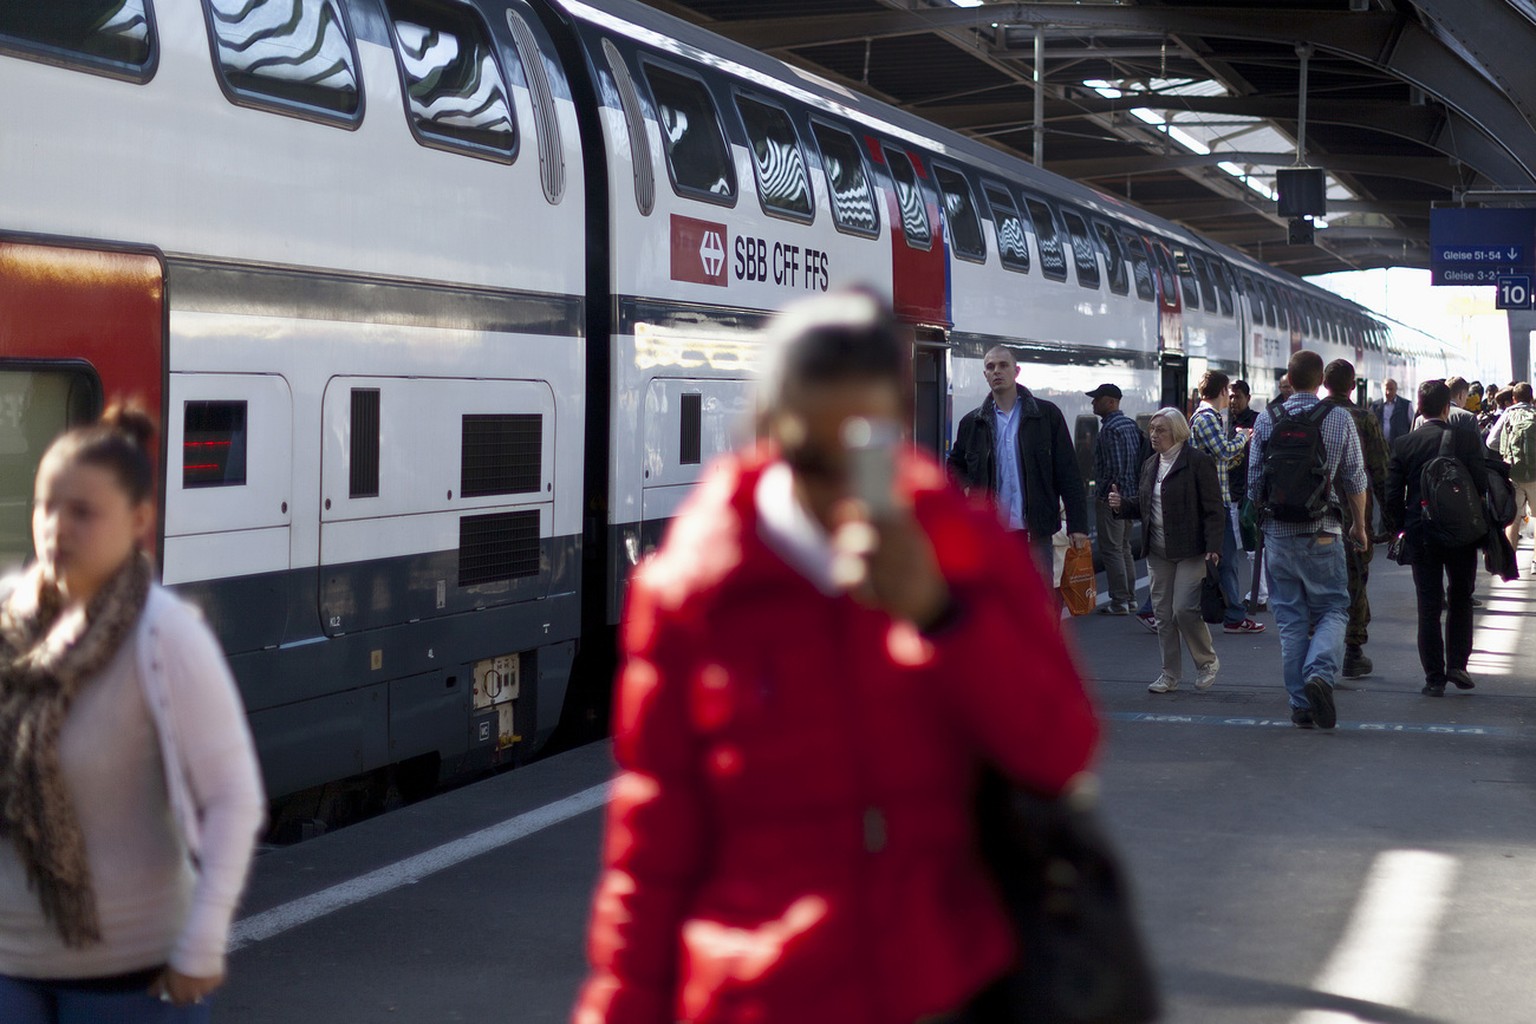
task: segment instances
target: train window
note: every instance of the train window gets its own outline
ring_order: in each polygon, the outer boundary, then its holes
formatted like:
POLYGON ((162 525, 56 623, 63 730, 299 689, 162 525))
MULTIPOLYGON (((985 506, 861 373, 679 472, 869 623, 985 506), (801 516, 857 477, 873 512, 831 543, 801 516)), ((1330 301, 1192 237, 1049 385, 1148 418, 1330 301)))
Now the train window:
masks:
POLYGON ((920 187, 911 161, 905 153, 888 148, 884 152, 895 185, 904 234, 908 245, 920 249, 931 248, 932 240, 926 202, 920 187))
POLYGON ((1098 260, 1093 241, 1081 216, 1074 211, 1064 209, 1062 213, 1063 221, 1073 252, 1077 273, 1078 283, 1084 287, 1098 289, 1100 285, 1100 274, 1098 260))
POLYGON ((1159 282, 1163 302, 1171 304, 1175 303, 1179 300, 1175 293, 1177 277, 1167 247, 1160 242, 1153 241, 1151 247, 1160 278, 1159 282))
POLYGON ((1280 315, 1278 309, 1278 296, 1272 285, 1264 280, 1260 279, 1255 282, 1264 296, 1264 319, 1267 326, 1274 327, 1279 327, 1280 315))
POLYGON ((1058 236, 1054 216, 1049 206, 1041 200, 1025 196, 1025 207, 1034 231, 1043 274, 1052 280, 1065 281, 1067 276, 1067 266, 1058 236))
POLYGON ((611 39, 604 39, 602 45, 616 84, 624 113, 633 169, 634 186, 637 208, 642 215, 649 216, 654 207, 655 189, 653 165, 649 139, 636 88, 627 64, 611 39))
POLYGON ((355 499, 380 496, 380 392, 379 388, 352 388, 350 394, 350 433, 349 498, 355 499))
POLYGON ((735 101, 750 141, 760 200, 767 211, 809 221, 814 216, 808 175, 798 136, 787 113, 780 107, 739 95, 735 101))
POLYGON ((543 416, 535 414, 466 414, 461 417, 461 464, 460 495, 466 498, 496 495, 536 493, 542 490, 543 416))
POLYGON ((1212 256, 1208 261, 1216 279, 1218 301, 1221 314, 1229 318, 1234 316, 1233 283, 1231 275, 1225 262, 1212 256))
POLYGON ((819 122, 812 122, 812 129, 819 151, 830 194, 829 199, 834 221, 839 229, 856 234, 871 236, 878 235, 880 223, 861 149, 853 137, 846 132, 819 122))
POLYGON ((943 199, 945 222, 949 243, 956 254, 962 258, 982 262, 986 261, 986 247, 979 216, 969 184, 961 173, 950 168, 933 164, 934 178, 943 199))
POLYGON ((215 64, 224 91, 232 102, 354 126, 361 119, 362 101, 354 42, 338 0, 296 4, 289 0, 204 0, 204 11, 214 50, 215 64))
POLYGON ((1145 244, 1142 239, 1134 235, 1126 234, 1125 239, 1125 248, 1131 264, 1136 291, 1139 298, 1146 301, 1155 301, 1156 291, 1151 263, 1145 244))
POLYGON ((1305 331, 1309 336, 1316 337, 1318 333, 1318 323, 1313 306, 1309 300, 1304 297, 1298 297, 1297 302, 1302 312, 1305 331))
POLYGON ((471 8, 438 0, 385 0, 393 31, 398 66, 402 75, 407 115, 418 140, 423 144, 509 162, 516 153, 517 133, 510 96, 486 26, 471 8))
POLYGON ((1208 311, 1216 312, 1218 308, 1216 280, 1208 262, 1202 254, 1192 252, 1190 256, 1200 288, 1204 308, 1208 311))
POLYGON ((734 202, 736 187, 734 168, 723 135, 714 101, 706 85, 699 79, 647 63, 643 70, 654 97, 668 165, 675 191, 681 194, 729 205, 734 202))
POLYGON ((99 384, 94 375, 81 365, 53 368, 31 362, 14 369, 0 368, 0 565, 19 564, 33 553, 31 537, 31 516, 35 473, 45 451, 54 439, 68 428, 95 420, 100 406, 99 384))
POLYGON ((25 58, 67 65, 131 81, 144 82, 153 74, 157 51, 157 42, 150 0, 86 0, 35 2, 0 2, 0 50, 25 58))
POLYGON ((1129 293, 1129 283, 1123 253, 1118 235, 1107 223, 1094 219, 1093 226, 1098 238, 1109 276, 1111 291, 1116 294, 1125 295, 1129 293))
POLYGON ((189 401, 184 404, 182 483, 184 489, 211 487, 244 486, 247 481, 247 401, 189 401))
POLYGON ((1179 278, 1185 309, 1199 309, 1201 305, 1197 280, 1188 253, 1183 246, 1173 245, 1172 252, 1174 262, 1179 278))
POLYGON ((1029 272, 1030 262, 1024 227, 1012 195, 1000 186, 984 182, 983 189, 992 217, 1001 262, 1005 268, 1020 272, 1029 272))

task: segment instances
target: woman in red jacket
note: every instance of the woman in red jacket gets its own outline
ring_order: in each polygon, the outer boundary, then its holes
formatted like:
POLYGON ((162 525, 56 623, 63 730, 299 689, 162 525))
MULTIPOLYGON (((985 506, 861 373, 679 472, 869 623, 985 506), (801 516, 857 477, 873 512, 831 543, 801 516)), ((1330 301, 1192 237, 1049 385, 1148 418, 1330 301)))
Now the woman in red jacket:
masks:
POLYGON ((966 504, 935 464, 906 450, 898 458, 889 510, 871 517, 869 504, 856 501, 845 431, 850 422, 899 423, 909 359, 888 310, 867 294, 849 293, 816 299, 781 316, 767 341, 778 369, 764 384, 763 446, 715 465, 673 524, 662 549, 634 575, 621 635, 624 658, 616 696, 615 780, 589 938, 592 969, 575 1012, 577 1024, 665 1024, 672 1021, 820 1024, 908 1024, 956 1013, 1015 960, 1010 924, 975 849, 972 794, 983 762, 1034 789, 1055 794, 1087 766, 1098 730, 1051 600, 1023 551, 985 511, 966 504))

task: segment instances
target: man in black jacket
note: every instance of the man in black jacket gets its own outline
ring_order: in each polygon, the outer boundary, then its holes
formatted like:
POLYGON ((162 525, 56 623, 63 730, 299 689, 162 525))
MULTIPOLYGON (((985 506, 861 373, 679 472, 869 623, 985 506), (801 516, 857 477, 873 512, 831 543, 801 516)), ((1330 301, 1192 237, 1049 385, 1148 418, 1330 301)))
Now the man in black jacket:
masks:
POLYGON ((1480 439, 1474 431, 1452 429, 1447 415, 1452 395, 1443 381, 1429 381, 1419 387, 1419 412, 1425 423, 1393 443, 1387 478, 1385 517, 1389 532, 1402 532, 1417 591, 1418 647, 1426 682, 1421 692, 1428 696, 1443 696, 1447 680, 1463 690, 1475 686, 1467 670, 1473 642, 1473 593, 1476 582, 1478 543, 1446 548, 1430 538, 1421 511, 1421 478, 1424 467, 1440 453, 1442 438, 1449 432, 1452 437, 1452 455, 1465 465, 1480 496, 1487 493, 1488 483, 1480 439), (1441 608, 1446 607, 1445 636, 1441 632, 1441 608))
POLYGON ((981 406, 962 417, 947 463, 952 476, 968 492, 979 487, 992 496, 1008 529, 1025 531, 1045 575, 1051 575, 1051 539, 1060 529, 1061 505, 1065 504, 1067 529, 1074 548, 1089 544, 1086 490, 1069 430, 1060 410, 1016 382, 1018 361, 1010 350, 998 345, 984 355, 984 374, 991 393, 981 406))

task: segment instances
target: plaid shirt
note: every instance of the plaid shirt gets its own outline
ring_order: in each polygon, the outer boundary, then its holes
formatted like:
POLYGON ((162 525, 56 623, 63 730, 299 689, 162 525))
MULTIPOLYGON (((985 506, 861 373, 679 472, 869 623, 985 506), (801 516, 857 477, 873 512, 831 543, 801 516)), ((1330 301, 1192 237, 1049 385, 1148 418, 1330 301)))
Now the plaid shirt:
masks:
MULTIPOLYGON (((1366 491, 1367 480, 1358 433, 1348 411, 1334 407, 1323 420, 1321 431, 1327 459, 1327 470, 1332 490, 1342 489, 1348 496, 1366 491)), ((1265 521, 1262 528, 1268 536, 1296 536, 1324 532, 1341 536, 1343 531, 1339 510, 1331 503, 1320 524, 1265 521)), ((1250 457, 1248 488, 1250 496, 1258 497, 1266 446, 1275 424, 1266 409, 1255 426, 1250 457)), ((1316 394, 1302 392, 1283 403, 1286 411, 1293 414, 1307 412, 1320 401, 1316 394)))
POLYGON ((1202 402, 1190 421, 1192 441, 1196 449, 1210 456, 1217 465, 1222 500, 1225 505, 1232 504, 1232 499, 1229 470, 1241 460, 1247 448, 1247 441, 1243 436, 1227 433, 1220 414, 1209 402, 1202 402))
POLYGON ((1124 499, 1137 498, 1140 470, 1138 456, 1141 444, 1141 433, 1135 422, 1117 409, 1103 420, 1094 451, 1095 494, 1098 501, 1107 501, 1110 485, 1115 483, 1124 499))

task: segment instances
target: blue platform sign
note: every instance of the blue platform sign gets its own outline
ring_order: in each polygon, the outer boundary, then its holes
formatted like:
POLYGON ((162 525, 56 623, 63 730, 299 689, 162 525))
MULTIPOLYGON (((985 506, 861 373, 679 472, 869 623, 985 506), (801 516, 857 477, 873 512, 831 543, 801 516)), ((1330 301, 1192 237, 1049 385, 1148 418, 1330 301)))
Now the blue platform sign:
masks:
POLYGON ((1431 210, 1431 268, 1433 285, 1497 285, 1502 277, 1536 275, 1536 209, 1464 208, 1443 208, 1431 210))

